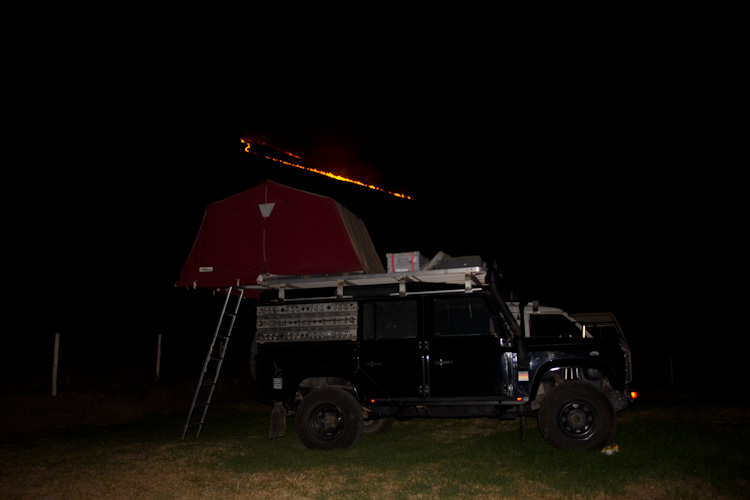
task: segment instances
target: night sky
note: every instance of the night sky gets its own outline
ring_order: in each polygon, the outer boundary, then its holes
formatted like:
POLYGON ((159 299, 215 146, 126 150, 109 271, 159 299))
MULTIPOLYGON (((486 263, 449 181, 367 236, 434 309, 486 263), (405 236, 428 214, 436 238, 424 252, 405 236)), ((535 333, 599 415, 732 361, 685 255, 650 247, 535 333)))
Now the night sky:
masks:
MULTIPOLYGON (((695 352, 703 350, 706 329, 716 329, 717 311, 731 296, 710 278, 725 276, 735 256, 715 250, 736 248, 727 238, 738 206, 719 158, 712 106, 695 95, 702 88, 685 77, 691 72, 679 63, 666 64, 630 57, 565 59, 554 56, 499 71, 490 61, 445 54, 428 58, 379 59, 377 66, 362 63, 333 73, 314 64, 283 73, 259 71, 225 88, 214 82, 204 88, 186 76, 159 78, 170 70, 124 76, 114 69, 70 95, 58 91, 39 108, 16 161, 24 173, 12 211, 13 243, 24 334, 15 347, 26 356, 30 338, 46 344, 56 330, 111 351, 127 351, 128 340, 164 333, 203 347, 205 339, 189 330, 202 306, 202 294, 173 287, 197 233, 205 206, 270 179, 333 197, 364 220, 383 259, 386 252, 417 250, 430 257, 440 249, 454 256, 478 254, 499 264, 507 291, 575 312, 606 309, 616 311, 632 344, 641 383, 666 380, 667 359, 674 358, 685 381, 700 379, 690 367, 695 352), (410 195, 414 200, 399 200, 244 154, 239 139, 245 137, 300 156, 306 164, 410 195)), ((734 351, 737 338, 710 334, 712 345, 721 344, 719 359, 734 351)))

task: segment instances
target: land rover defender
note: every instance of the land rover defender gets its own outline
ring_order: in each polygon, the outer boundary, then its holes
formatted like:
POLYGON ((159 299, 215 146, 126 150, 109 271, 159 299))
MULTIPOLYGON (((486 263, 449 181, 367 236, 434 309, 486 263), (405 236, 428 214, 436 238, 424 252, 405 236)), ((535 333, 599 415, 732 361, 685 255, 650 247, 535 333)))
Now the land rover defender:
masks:
POLYGON ((489 417, 505 419, 536 417, 541 434, 551 446, 590 450, 602 448, 614 437, 617 411, 624 409, 632 398, 629 387, 632 377, 631 353, 617 321, 610 313, 572 315, 557 309, 531 304, 507 303, 498 289, 499 273, 482 263, 462 267, 371 275, 299 277, 267 277, 259 280, 266 289, 256 308, 256 334, 253 343, 253 366, 259 398, 273 406, 271 437, 284 436, 286 416, 294 413, 297 435, 308 448, 323 450, 352 447, 362 434, 388 431, 394 420, 421 417, 489 417))

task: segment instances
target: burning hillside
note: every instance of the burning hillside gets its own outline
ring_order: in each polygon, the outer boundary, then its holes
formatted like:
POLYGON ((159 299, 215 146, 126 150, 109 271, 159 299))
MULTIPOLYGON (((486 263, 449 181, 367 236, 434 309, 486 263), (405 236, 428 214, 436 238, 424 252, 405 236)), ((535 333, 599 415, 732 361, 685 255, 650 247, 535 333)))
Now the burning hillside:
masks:
POLYGON ((299 156, 290 152, 281 150, 261 142, 248 139, 241 138, 241 142, 244 146, 244 152, 259 156, 277 162, 331 178, 340 181, 350 183, 388 194, 399 198, 408 199, 412 199, 410 196, 400 193, 393 192, 372 184, 349 178, 335 173, 314 168, 306 165, 303 159, 299 156))

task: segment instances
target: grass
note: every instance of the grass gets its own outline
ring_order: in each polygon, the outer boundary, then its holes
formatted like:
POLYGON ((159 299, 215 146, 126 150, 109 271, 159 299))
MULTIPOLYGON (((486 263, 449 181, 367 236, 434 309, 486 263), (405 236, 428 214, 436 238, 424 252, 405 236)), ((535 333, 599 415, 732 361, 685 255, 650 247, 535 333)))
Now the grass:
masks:
POLYGON ((87 427, 55 432, 4 436, 0 442, 0 499, 321 499, 325 498, 400 499, 460 498, 471 499, 725 499, 744 498, 750 475, 750 413, 741 409, 638 403, 619 414, 618 429, 613 443, 619 446, 617 454, 584 453, 550 448, 540 437, 533 418, 527 422, 524 442, 519 441, 518 422, 489 420, 413 420, 396 423, 388 434, 363 437, 353 449, 324 452, 307 451, 294 434, 293 418, 289 417, 287 437, 272 441, 267 438, 271 408, 251 403, 213 409, 200 437, 180 440, 184 414, 119 425, 87 427))

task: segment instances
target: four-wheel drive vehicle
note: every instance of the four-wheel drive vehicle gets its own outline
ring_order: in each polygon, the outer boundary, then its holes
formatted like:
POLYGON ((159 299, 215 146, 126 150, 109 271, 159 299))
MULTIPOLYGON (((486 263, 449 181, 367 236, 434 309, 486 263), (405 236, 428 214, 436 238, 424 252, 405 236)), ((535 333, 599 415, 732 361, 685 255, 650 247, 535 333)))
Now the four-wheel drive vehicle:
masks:
POLYGON ((355 444, 362 434, 386 431, 395 419, 419 417, 493 417, 507 419, 536 416, 541 434, 553 446, 590 450, 604 447, 615 433, 616 413, 630 402, 631 361, 628 346, 613 316, 606 314, 572 316, 558 309, 504 302, 497 287, 498 273, 483 265, 412 273, 306 278, 268 277, 263 284, 277 291, 265 293, 256 309, 257 332, 253 344, 255 374, 259 399, 273 405, 271 436, 284 435, 286 414, 295 413, 295 426, 300 439, 310 449, 346 448, 355 444))

